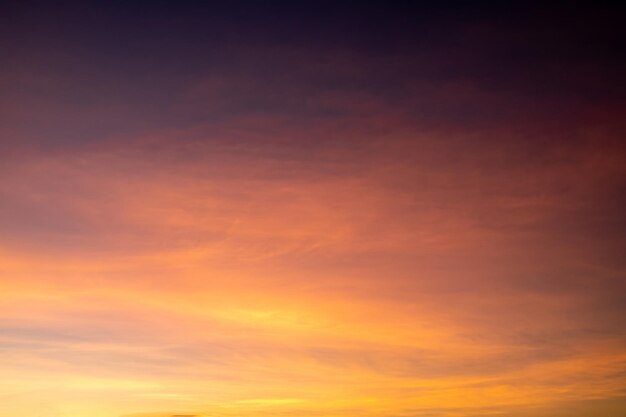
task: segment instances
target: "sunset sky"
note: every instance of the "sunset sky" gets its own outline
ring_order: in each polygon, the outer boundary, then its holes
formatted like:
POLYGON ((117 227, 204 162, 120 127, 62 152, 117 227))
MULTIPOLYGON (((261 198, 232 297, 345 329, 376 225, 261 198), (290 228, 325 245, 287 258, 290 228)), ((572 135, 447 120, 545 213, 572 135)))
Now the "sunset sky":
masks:
POLYGON ((46 2, 9 1, 0 8, 0 417, 591 417, 626 416, 626 66, 623 57, 623 10, 574 2, 566 7, 416 2, 46 2))

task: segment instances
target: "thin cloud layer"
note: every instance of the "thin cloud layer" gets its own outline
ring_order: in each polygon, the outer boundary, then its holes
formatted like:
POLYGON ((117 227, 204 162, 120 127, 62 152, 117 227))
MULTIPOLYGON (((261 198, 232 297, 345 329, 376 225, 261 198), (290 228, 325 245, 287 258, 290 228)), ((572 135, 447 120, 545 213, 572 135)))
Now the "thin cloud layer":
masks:
MULTIPOLYGON (((50 20, 8 49, 13 65, 0 74, 6 93, 0 107, 7 109, 0 148, 0 385, 1 415, 76 417, 307 416, 488 416, 619 415, 625 409, 624 248, 623 192, 626 176, 618 92, 602 96, 606 82, 597 75, 608 63, 602 58, 580 66, 576 58, 593 56, 593 51, 563 52, 558 63, 548 53, 558 46, 549 42, 527 50, 515 33, 488 19, 472 25, 446 13, 420 23, 432 41, 421 43, 407 25, 385 34, 392 46, 380 49, 368 36, 329 43, 343 28, 332 25, 313 39, 302 32, 290 43, 273 38, 291 25, 282 22, 252 43, 219 38, 237 32, 249 18, 223 9, 215 40, 208 35, 189 14, 186 29, 157 10, 143 23, 123 19, 120 26, 133 41, 118 50, 97 34, 112 10, 72 12, 61 18, 73 23, 76 15, 101 53, 95 54, 68 29, 52 39, 42 36, 57 29, 50 20), (148 35, 160 21, 174 36, 159 47, 148 35), (175 53, 189 66, 170 62, 154 67, 154 58, 175 53), (568 77, 558 76, 564 63, 574 63, 568 77), (48 54, 27 45, 54 45, 48 54), (522 54, 507 61, 506 46, 522 54)), ((563 36, 575 39, 577 17, 564 23, 563 36)), ((14 33, 24 33, 31 22, 26 14, 14 33)))

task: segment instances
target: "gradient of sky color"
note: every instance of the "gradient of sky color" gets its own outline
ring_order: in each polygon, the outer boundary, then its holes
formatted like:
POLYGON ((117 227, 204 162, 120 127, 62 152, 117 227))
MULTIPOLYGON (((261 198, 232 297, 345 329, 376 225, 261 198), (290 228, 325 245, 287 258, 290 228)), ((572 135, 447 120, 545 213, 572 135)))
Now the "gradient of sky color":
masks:
POLYGON ((619 11, 605 6, 445 6, 429 3, 236 2, 232 5, 160 2, 6 3, 0 11, 0 417, 146 417, 193 416, 220 417, 550 417, 623 416, 626 412, 626 173, 624 61, 619 57, 619 11))

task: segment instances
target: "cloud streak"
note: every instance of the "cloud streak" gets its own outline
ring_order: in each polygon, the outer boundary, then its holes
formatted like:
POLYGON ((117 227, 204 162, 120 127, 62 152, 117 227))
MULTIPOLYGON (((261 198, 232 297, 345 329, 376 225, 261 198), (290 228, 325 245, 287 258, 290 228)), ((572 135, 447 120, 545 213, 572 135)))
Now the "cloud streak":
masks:
MULTIPOLYGON (((8 110, 0 150, 0 415, 38 416, 43 410, 54 417, 289 416, 477 416, 618 415, 625 409, 624 246, 623 194, 626 177, 618 94, 603 96, 602 64, 585 66, 565 53, 563 62, 573 65, 568 78, 557 77, 549 43, 529 52, 514 33, 487 19, 479 24, 459 23, 452 13, 421 24, 432 40, 418 48, 403 38, 413 36, 401 25, 393 47, 378 49, 372 39, 349 39, 331 46, 335 25, 318 40, 303 35, 292 42, 277 42, 267 33, 255 42, 213 40, 205 33, 183 43, 189 29, 178 28, 162 48, 185 59, 189 66, 153 65, 161 50, 137 32, 168 21, 156 11, 146 23, 119 22, 137 43, 115 50, 101 38, 96 63, 116 56, 106 67, 79 61, 87 46, 77 38, 47 38, 50 21, 8 49, 14 66, 0 73, 6 93, 0 107, 8 110), (517 51, 528 61, 506 61, 504 45, 517 51), (27 45, 53 45, 49 56, 27 45), (473 45, 473 55, 451 46, 473 45), (538 92, 544 80, 561 80, 538 92), (143 54, 129 53, 144 42, 143 54)), ((83 15, 92 24, 106 22, 107 11, 83 15)))

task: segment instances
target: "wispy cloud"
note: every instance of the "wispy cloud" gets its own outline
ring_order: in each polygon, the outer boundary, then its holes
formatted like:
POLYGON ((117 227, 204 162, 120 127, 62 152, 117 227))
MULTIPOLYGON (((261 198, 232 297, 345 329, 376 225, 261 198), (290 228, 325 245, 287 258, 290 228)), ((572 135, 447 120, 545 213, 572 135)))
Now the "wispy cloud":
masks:
POLYGON ((54 417, 363 416, 494 416, 617 415, 625 408, 623 209, 626 159, 614 97, 597 96, 604 86, 596 67, 572 66, 570 77, 539 92, 527 74, 549 75, 564 64, 526 52, 515 33, 496 26, 465 23, 451 32, 428 26, 436 40, 409 54, 401 42, 383 51, 350 44, 259 42, 212 50, 213 41, 161 43, 168 52, 188 46, 193 69, 154 65, 151 56, 161 56, 152 45, 143 58, 128 53, 105 68, 76 59, 81 40, 40 40, 62 44, 47 55, 14 44, 15 67, 0 71, 0 83, 8 90, 0 105, 7 113, 0 152, 0 414, 34 417, 44 412, 54 417), (528 67, 500 56, 504 44, 519 49, 528 67), (450 47, 451 38, 475 46, 472 53, 450 47))

